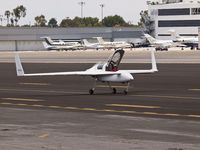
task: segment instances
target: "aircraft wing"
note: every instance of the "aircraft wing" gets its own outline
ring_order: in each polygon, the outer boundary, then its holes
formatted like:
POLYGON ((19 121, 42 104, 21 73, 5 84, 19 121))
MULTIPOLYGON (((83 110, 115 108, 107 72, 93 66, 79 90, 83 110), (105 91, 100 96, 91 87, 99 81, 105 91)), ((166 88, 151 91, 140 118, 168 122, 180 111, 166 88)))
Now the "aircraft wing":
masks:
POLYGON ((102 71, 94 71, 90 70, 82 71, 64 72, 60 72, 46 73, 37 73, 29 74, 25 74, 23 68, 18 54, 16 53, 15 57, 15 61, 16 65, 17 76, 56 76, 71 75, 89 76, 105 75, 108 75, 121 74, 120 72, 116 72, 102 71))
POLYGON ((140 74, 153 73, 159 71, 157 70, 149 69, 151 70, 120 70, 121 73, 123 73, 127 72, 131 74, 140 74))
POLYGON ((155 58, 154 51, 152 47, 151 49, 151 53, 152 65, 152 69, 146 70, 120 70, 119 72, 123 73, 128 72, 126 73, 137 74, 150 73, 157 72, 158 71, 155 58))

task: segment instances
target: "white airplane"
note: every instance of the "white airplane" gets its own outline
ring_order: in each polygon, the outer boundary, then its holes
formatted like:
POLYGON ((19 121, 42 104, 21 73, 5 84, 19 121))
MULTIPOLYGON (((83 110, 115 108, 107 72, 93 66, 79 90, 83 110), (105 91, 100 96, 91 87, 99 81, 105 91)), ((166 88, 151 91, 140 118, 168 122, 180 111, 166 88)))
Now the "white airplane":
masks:
POLYGON ((102 47, 109 48, 119 49, 119 48, 123 49, 124 48, 131 48, 132 46, 132 45, 124 41, 110 42, 105 42, 102 37, 96 37, 99 43, 102 47))
POLYGON ((175 43, 171 40, 159 40, 154 38, 148 34, 144 34, 145 37, 149 42, 152 46, 156 47, 156 50, 158 48, 159 50, 159 48, 164 50, 168 50, 169 47, 174 47, 181 46, 179 47, 183 46, 184 46, 184 45, 176 43, 175 43))
POLYGON ((198 37, 182 37, 178 35, 175 31, 176 30, 168 30, 168 31, 171 35, 173 39, 174 42, 182 44, 188 46, 186 47, 191 47, 193 50, 194 47, 198 47, 199 40, 198 37))
POLYGON ((83 41, 84 45, 82 45, 86 48, 98 49, 96 50, 100 49, 103 49, 105 47, 103 47, 98 43, 91 43, 86 40, 88 39, 83 39, 83 41))
POLYGON ((53 41, 50 37, 42 37, 40 38, 44 38, 45 42, 43 42, 44 47, 49 50, 63 50, 78 49, 82 47, 82 45, 80 43, 76 42, 65 42, 61 40, 60 40, 57 42, 53 41))
POLYGON ((19 57, 18 53, 16 53, 15 58, 16 68, 17 76, 50 76, 73 75, 86 76, 90 76, 94 78, 94 84, 93 88, 89 90, 89 94, 93 94, 95 90, 96 86, 96 82, 99 81, 103 82, 107 82, 114 95, 116 93, 116 89, 111 87, 110 83, 112 82, 123 83, 127 83, 127 87, 125 91, 124 89, 124 93, 127 94, 130 82, 131 81, 134 79, 132 75, 130 74, 136 74, 153 73, 158 71, 154 54, 154 51, 152 47, 151 51, 152 63, 152 69, 146 70, 118 70, 118 67, 124 54, 124 50, 118 50, 114 52, 114 53, 109 59, 106 63, 98 63, 96 64, 92 67, 84 71, 63 72, 43 73, 25 74, 19 57))

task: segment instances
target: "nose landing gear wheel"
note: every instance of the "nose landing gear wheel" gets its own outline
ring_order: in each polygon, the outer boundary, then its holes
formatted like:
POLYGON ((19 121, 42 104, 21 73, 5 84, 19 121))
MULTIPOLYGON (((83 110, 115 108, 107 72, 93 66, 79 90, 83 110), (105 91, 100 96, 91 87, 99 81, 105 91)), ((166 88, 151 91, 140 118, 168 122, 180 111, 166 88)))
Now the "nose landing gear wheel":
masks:
POLYGON ((90 95, 93 95, 94 91, 95 90, 90 89, 89 92, 90 95))
POLYGON ((127 93, 127 90, 124 90, 124 94, 127 95, 128 91, 127 93))
POLYGON ((116 88, 111 89, 114 91, 111 93, 116 94, 117 91, 116 88))

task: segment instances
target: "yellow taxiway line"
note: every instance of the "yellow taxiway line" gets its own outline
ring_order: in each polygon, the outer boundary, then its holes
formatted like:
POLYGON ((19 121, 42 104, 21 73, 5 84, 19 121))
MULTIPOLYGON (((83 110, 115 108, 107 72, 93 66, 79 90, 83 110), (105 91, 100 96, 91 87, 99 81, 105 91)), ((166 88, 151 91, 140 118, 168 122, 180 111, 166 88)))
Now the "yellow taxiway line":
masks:
POLYGON ((200 89, 187 89, 190 91, 200 91, 200 89))
POLYGON ((49 136, 49 134, 44 134, 40 136, 38 137, 40 138, 44 138, 49 136))
MULTIPOLYGON (((0 91, 7 91, 22 92, 33 92, 44 93, 48 93, 63 94, 87 94, 88 96, 88 92, 72 92, 62 91, 46 90, 34 90, 18 89, 0 89, 0 91)), ((157 98, 161 98, 176 99, 187 99, 196 100, 200 100, 200 97, 192 97, 176 96, 172 96, 162 95, 164 96, 160 95, 140 95, 134 94, 136 95, 131 94, 130 95, 126 95, 126 96, 139 97, 146 97, 157 98)))
POLYGON ((71 107, 54 106, 37 105, 21 104, 5 103, 0 103, 0 105, 9 105, 16 106, 33 107, 40 107, 45 108, 58 109, 75 110, 87 111, 100 112, 104 112, 121 113, 132 114, 149 115, 163 116, 174 117, 181 117, 196 118, 200 118, 200 115, 191 115, 193 114, 187 115, 181 114, 165 113, 148 112, 131 111, 124 111, 108 109, 103 109, 87 108, 71 107))
POLYGON ((52 93, 61 94, 59 93, 64 94, 88 94, 88 92, 71 92, 61 91, 47 90, 32 90, 18 89, 0 89, 0 91, 8 91, 23 92, 32 92, 47 93, 52 93))
POLYGON ((155 109, 160 108, 162 107, 156 106, 147 106, 137 105, 133 105, 119 104, 106 104, 106 106, 110 106, 119 107, 126 107, 139 108, 144 108, 155 109))
POLYGON ((46 86, 51 85, 48 83, 18 83, 21 85, 33 85, 46 86))
POLYGON ((31 99, 17 98, 1 98, 1 100, 7 100, 18 101, 22 101, 35 102, 43 101, 45 100, 35 99, 31 99))
POLYGON ((153 95, 130 95, 128 96, 139 97, 145 97, 158 98, 163 98, 176 99, 189 99, 196 100, 200 100, 200 97, 190 97, 176 96, 167 96, 153 95))

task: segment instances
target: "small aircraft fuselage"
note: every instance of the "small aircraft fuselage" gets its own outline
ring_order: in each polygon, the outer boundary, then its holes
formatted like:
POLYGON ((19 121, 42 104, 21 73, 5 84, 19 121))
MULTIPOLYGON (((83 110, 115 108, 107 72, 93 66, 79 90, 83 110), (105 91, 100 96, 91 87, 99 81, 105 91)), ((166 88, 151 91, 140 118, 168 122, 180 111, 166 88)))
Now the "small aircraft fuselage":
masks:
POLYGON ((115 75, 111 75, 99 76, 96 78, 100 81, 105 82, 128 82, 134 79, 132 75, 131 74, 126 72, 126 73, 117 74, 115 75))

